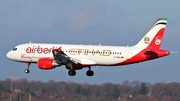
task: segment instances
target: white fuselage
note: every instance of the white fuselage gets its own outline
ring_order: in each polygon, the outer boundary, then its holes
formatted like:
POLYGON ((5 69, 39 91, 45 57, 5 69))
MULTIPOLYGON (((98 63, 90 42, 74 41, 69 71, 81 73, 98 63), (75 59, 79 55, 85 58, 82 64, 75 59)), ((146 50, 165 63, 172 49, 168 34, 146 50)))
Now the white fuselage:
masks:
POLYGON ((40 58, 53 58, 52 50, 57 48, 62 47, 62 51, 69 56, 77 59, 81 61, 83 65, 84 64, 91 64, 92 61, 92 64, 101 65, 114 65, 120 63, 129 59, 139 53, 142 49, 134 47, 130 47, 112 46, 104 46, 86 45, 76 45, 58 44, 41 44, 31 43, 29 44, 22 44, 15 47, 15 50, 13 50, 7 53, 7 57, 11 59, 12 60, 22 62, 28 62, 37 63, 40 58), (84 61, 87 60, 89 61, 84 61))

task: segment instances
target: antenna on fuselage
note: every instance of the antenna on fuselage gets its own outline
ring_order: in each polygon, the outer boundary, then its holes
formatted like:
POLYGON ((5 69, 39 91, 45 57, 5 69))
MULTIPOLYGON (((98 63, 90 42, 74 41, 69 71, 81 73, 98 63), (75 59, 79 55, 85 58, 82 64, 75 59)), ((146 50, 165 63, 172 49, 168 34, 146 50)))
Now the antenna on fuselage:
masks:
POLYGON ((99 43, 99 46, 101 46, 101 43, 99 43))
POLYGON ((31 44, 31 41, 28 43, 31 44))

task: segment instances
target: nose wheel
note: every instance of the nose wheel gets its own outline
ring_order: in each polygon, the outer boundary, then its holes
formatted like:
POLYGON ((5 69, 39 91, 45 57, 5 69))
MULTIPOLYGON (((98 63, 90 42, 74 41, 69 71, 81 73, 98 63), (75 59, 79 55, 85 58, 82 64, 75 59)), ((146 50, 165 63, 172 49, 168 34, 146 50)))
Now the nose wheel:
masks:
POLYGON ((25 73, 29 73, 30 72, 29 68, 31 63, 27 62, 26 61, 27 69, 24 70, 25 73))
POLYGON ((29 69, 25 69, 24 71, 25 73, 29 73, 31 71, 29 69))

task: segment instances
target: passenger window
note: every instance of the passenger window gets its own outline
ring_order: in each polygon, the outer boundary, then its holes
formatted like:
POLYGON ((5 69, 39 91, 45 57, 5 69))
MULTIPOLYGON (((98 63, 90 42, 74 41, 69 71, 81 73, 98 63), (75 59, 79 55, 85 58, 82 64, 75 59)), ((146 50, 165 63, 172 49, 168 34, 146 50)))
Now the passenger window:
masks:
POLYGON ((17 49, 18 48, 14 48, 13 51, 16 51, 17 49))

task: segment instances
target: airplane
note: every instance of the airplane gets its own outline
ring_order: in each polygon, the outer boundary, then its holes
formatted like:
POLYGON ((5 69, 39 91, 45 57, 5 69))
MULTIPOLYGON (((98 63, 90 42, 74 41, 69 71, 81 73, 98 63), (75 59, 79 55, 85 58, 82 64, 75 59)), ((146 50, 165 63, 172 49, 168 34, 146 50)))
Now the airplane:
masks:
POLYGON ((146 61, 159 58, 162 57, 167 56, 171 53, 169 51, 160 49, 167 21, 167 18, 159 18, 153 25, 142 39, 136 44, 132 46, 113 46, 91 45, 84 45, 62 44, 54 44, 32 43, 27 43, 18 45, 13 49, 6 54, 7 58, 14 61, 26 63, 27 67, 24 72, 29 73, 30 72, 29 68, 31 63, 37 63, 39 69, 46 70, 54 69, 55 68, 63 65, 69 70, 68 72, 69 76, 75 76, 76 74, 76 70, 79 70, 88 67, 88 69, 86 73, 87 76, 93 76, 94 72, 91 70, 91 66, 118 66, 132 64, 146 61))

